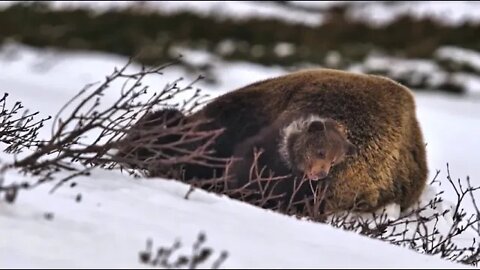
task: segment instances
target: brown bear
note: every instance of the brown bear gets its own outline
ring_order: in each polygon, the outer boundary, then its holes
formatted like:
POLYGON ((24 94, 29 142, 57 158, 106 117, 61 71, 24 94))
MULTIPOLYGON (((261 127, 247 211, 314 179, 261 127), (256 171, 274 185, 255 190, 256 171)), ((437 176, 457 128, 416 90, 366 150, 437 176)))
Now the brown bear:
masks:
MULTIPOLYGON (((330 180, 325 209, 334 211, 355 208, 360 211, 372 211, 391 202, 397 202, 403 209, 411 206, 420 196, 426 183, 428 173, 424 140, 417 118, 414 98, 410 90, 395 81, 381 76, 361 74, 329 69, 309 69, 254 83, 215 98, 199 111, 185 117, 185 122, 209 119, 211 123, 200 126, 201 130, 224 128, 224 132, 219 136, 211 147, 217 157, 232 157, 238 145, 258 135, 263 128, 279 123, 285 126, 302 117, 314 115, 324 119, 331 119, 339 131, 344 130, 346 137, 355 147, 357 154, 344 160, 329 170, 322 169, 320 174, 310 178, 321 178, 327 174, 330 180)), ((184 165, 187 178, 207 178, 221 175, 223 171, 206 167, 184 165)), ((298 159, 292 159, 288 167, 306 170, 305 164, 301 164, 298 159)), ((309 153, 307 145, 295 152, 297 157, 309 153)), ((279 144, 277 160, 284 152, 279 144)), ((311 146, 315 150, 315 144, 311 146)))
POLYGON ((259 202, 259 206, 266 208, 274 208, 283 212, 312 215, 306 211, 305 204, 309 202, 311 207, 315 205, 314 196, 317 191, 317 182, 330 182, 327 177, 331 168, 341 163, 348 157, 354 156, 356 152, 355 146, 348 141, 344 127, 340 126, 336 121, 314 115, 303 116, 286 123, 277 122, 263 129, 256 135, 239 144, 234 153, 235 161, 229 169, 229 175, 232 179, 229 188, 233 190, 239 189, 262 190, 262 194, 251 194, 246 200, 259 202))

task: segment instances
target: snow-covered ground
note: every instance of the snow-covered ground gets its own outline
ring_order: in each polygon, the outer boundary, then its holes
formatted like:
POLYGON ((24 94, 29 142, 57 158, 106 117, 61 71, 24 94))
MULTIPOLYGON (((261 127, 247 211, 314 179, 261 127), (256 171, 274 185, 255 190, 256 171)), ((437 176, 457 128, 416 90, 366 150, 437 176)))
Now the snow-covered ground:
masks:
POLYGON ((391 267, 448 268, 461 266, 399 247, 320 224, 297 220, 235 201, 196 190, 185 201, 184 197, 189 188, 181 183, 163 180, 134 180, 118 173, 98 171, 88 178, 79 178, 74 181, 79 184, 74 188, 64 187, 53 195, 47 194, 51 185, 44 185, 34 191, 21 193, 17 202, 12 205, 1 204, 0 209, 0 267, 43 268, 57 267, 82 268, 135 268, 142 267, 138 260, 139 252, 145 249, 147 239, 152 239, 154 246, 170 247, 176 238, 182 241, 183 247, 177 254, 191 255, 191 247, 199 232, 205 232, 207 239, 205 245, 213 248, 212 258, 201 266, 207 269, 224 249, 229 255, 222 267, 231 268, 289 268, 346 267, 350 268, 391 267), (77 194, 83 195, 80 204, 75 201, 77 194), (48 213, 54 214, 49 221, 44 216, 48 213))
POLYGON ((450 46, 443 46, 434 52, 434 59, 408 59, 381 54, 371 53, 362 61, 351 65, 348 70, 355 72, 371 73, 378 72, 382 74, 386 74, 393 79, 400 78, 408 82, 408 85, 422 85, 428 89, 440 89, 445 85, 453 84, 461 89, 472 98, 478 98, 480 93, 480 76, 477 75, 480 70, 480 53, 473 50, 450 46), (467 68, 471 72, 461 71, 450 71, 440 64, 440 61, 447 62, 452 65, 467 68))
POLYGON ((417 18, 423 18, 430 17, 446 25, 461 25, 462 23, 477 22, 480 20, 480 13, 476 11, 480 6, 479 1, 414 1, 390 2, 385 2, 365 1, 368 3, 359 3, 351 10, 349 15, 353 18, 368 21, 376 25, 382 25, 387 24, 399 17, 407 15, 417 18))
MULTIPOLYGON (((465 267, 382 242, 332 228, 327 225, 298 220, 197 190, 193 192, 189 200, 183 198, 189 187, 178 182, 161 179, 136 180, 120 173, 96 170, 90 178, 82 177, 75 180, 78 185, 73 188, 65 186, 52 195, 48 193, 50 184, 20 194, 16 202, 11 205, 0 202, 0 267, 142 267, 138 260, 138 253, 144 249, 147 238, 153 239, 154 246, 170 246, 177 237, 185 244, 183 251, 189 255, 191 244, 201 230, 207 234, 206 245, 214 248, 213 260, 225 249, 230 255, 222 266, 231 268, 246 267, 386 267, 465 267), (50 221, 44 217, 46 212, 54 215, 50 221), (83 194, 80 204, 75 199, 78 194, 83 194)), ((116 67, 124 66, 126 59, 118 56, 94 53, 61 53, 18 46, 0 52, 0 93, 9 92, 9 105, 20 99, 25 106, 46 116, 55 114, 62 105, 87 83, 101 80, 116 67)), ((433 176, 435 169, 442 169, 441 181, 445 179, 445 166, 448 161, 454 178, 469 175, 475 185, 480 185, 480 169, 476 163, 480 158, 480 143, 477 138, 480 133, 479 101, 439 94, 417 93, 418 113, 428 147, 428 161, 433 176)), ((226 63, 214 58, 213 64, 217 65, 219 84, 214 86, 200 82, 196 86, 215 96, 252 82, 286 73, 282 68, 269 68, 242 62, 226 63)), ((159 89, 180 76, 186 77, 186 83, 196 77, 178 68, 169 68, 164 75, 144 81, 154 89, 159 89)), ((25 177, 8 170, 4 181, 21 181, 25 177)), ((211 56, 199 53, 187 52, 184 56, 192 61, 211 56)), ((115 99, 115 87, 112 88, 108 98, 115 99)), ((447 190, 447 198, 455 199, 453 191, 447 190)), ((2 153, 2 163, 12 158, 2 153)), ((50 130, 47 126, 41 136, 47 136, 50 130)))

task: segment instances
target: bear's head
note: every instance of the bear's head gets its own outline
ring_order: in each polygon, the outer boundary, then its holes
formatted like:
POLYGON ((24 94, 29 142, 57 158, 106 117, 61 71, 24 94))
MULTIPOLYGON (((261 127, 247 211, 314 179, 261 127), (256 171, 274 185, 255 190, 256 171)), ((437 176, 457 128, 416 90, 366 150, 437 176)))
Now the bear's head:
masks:
POLYGON ((307 118, 301 118, 293 121, 283 129, 282 140, 280 147, 280 153, 283 159, 291 169, 303 174, 306 178, 313 180, 317 180, 326 178, 333 167, 343 162, 346 157, 356 155, 357 151, 356 147, 348 140, 345 127, 334 120, 326 118, 321 118, 317 116, 311 116, 307 118))

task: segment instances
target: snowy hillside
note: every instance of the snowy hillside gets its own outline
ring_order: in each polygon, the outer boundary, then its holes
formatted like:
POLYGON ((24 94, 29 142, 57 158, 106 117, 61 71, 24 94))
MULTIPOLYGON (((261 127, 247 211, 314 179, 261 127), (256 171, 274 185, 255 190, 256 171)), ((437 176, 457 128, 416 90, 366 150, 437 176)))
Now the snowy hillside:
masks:
MULTIPOLYGON (((134 179, 120 173, 95 170, 91 177, 80 177, 74 180, 76 187, 64 186, 52 195, 48 194, 52 184, 47 184, 33 190, 21 192, 15 204, 0 203, 0 267, 144 267, 139 261, 139 252, 145 248, 147 239, 152 239, 154 247, 170 247, 177 238, 183 243, 179 254, 191 255, 191 247, 199 232, 204 232, 207 238, 205 245, 213 248, 212 258, 203 267, 209 267, 222 251, 228 251, 228 257, 221 266, 229 268, 251 267, 408 267, 435 268, 465 267, 383 242, 336 229, 326 225, 299 220, 253 207, 249 205, 198 190, 191 193, 188 200, 184 198, 189 189, 187 185, 163 179, 134 179)), ((87 83, 101 80, 116 67, 124 66, 126 59, 116 56, 92 53, 62 53, 19 47, 16 51, 11 48, 0 51, 0 91, 10 93, 10 102, 21 100, 26 107, 40 111, 42 116, 55 114, 65 102, 87 83)), ((475 162, 480 159, 480 143, 477 138, 480 130, 479 101, 469 101, 438 94, 417 93, 418 114, 428 145, 428 160, 432 176, 437 168, 443 171, 440 180, 445 180, 445 165, 448 161, 454 178, 470 176, 474 185, 480 184, 480 171, 475 162)), ((283 74, 285 70, 238 62, 226 63, 215 59, 214 64, 222 67, 217 75, 220 83, 214 86, 200 82, 196 86, 215 96, 254 81, 283 74)), ((161 76, 144 81, 153 88, 160 88, 182 75, 186 84, 196 76, 187 76, 181 68, 170 68, 161 76)), ((6 182, 35 181, 8 170, 4 178, 6 182)), ((186 54, 190 61, 212 56, 198 53, 186 54)), ((12 158, 2 153, 1 162, 8 162, 12 158)), ((455 195, 451 190, 445 195, 453 201, 455 195)), ((47 126, 41 136, 47 136, 50 130, 47 126)))
POLYGON ((43 268, 57 267, 79 268, 84 267, 121 268, 142 267, 138 260, 139 252, 145 249, 147 238, 153 239, 154 247, 161 246, 170 247, 177 237, 184 246, 177 253, 191 255, 191 247, 199 232, 204 232, 207 238, 205 245, 213 248, 212 259, 201 266, 208 268, 224 249, 229 254, 222 268, 288 268, 347 267, 351 268, 390 267, 449 268, 462 266, 424 255, 377 240, 373 240, 324 225, 301 221, 196 190, 185 201, 184 197, 189 188, 181 183, 163 180, 134 180, 116 173, 95 172, 90 178, 80 178, 74 181, 79 184, 74 188, 64 187, 52 196, 48 194, 50 185, 43 186, 33 191, 20 194, 19 200, 13 205, 1 205, 0 210, 0 267, 43 268), (81 203, 76 202, 77 193, 82 195, 81 203), (53 215, 50 221, 44 217, 47 213, 53 215))

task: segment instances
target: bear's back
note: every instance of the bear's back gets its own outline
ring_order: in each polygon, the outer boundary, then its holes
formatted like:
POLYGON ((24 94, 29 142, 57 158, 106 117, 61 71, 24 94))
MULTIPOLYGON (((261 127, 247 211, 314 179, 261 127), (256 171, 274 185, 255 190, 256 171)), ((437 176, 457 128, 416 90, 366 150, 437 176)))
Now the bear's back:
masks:
POLYGON ((307 103, 309 99, 317 102, 320 98, 324 102, 337 105, 358 99, 362 99, 363 105, 367 105, 379 103, 386 108, 397 107, 399 103, 403 106, 414 107, 413 95, 409 89, 390 79, 382 76, 363 74, 330 69, 318 68, 314 69, 307 69, 280 76, 259 81, 227 93, 218 97, 205 108, 212 109, 238 108, 240 104, 246 107, 259 107, 268 114, 277 115, 291 104, 296 105, 297 100, 307 100, 301 103, 307 103))
MULTIPOLYGON (((411 115, 415 108, 414 98, 410 90, 398 83, 385 77, 328 69, 317 68, 304 70, 254 83, 226 94, 218 99, 217 104, 223 104, 231 110, 241 111, 247 115, 254 112, 263 123, 270 123, 281 117, 289 119, 312 113, 339 120, 351 128, 353 139, 358 143, 365 143, 367 138, 373 136, 391 136, 387 133, 398 132, 391 127, 401 128, 411 115), (235 106, 228 106, 225 101, 235 106), (239 108, 241 105, 246 109, 239 108)), ((217 113, 222 110, 213 109, 213 112, 217 113)))

